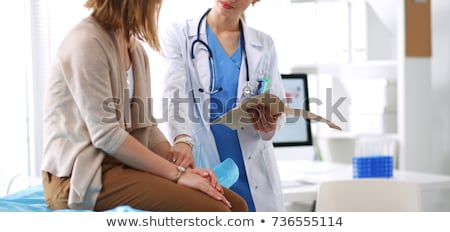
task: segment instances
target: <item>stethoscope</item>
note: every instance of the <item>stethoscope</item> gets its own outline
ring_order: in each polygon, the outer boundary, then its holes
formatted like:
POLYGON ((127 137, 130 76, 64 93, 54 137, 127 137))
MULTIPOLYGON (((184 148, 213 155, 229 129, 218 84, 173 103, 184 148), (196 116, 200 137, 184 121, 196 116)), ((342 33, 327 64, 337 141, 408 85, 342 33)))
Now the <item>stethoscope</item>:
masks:
MULTIPOLYGON (((210 94, 214 94, 222 91, 222 87, 215 88, 215 66, 213 58, 213 54, 211 49, 206 42, 200 39, 200 31, 202 22, 203 22, 208 14, 212 9, 208 9, 202 16, 198 24, 197 31, 197 38, 192 42, 191 49, 191 59, 195 59, 194 50, 196 43, 203 45, 207 49, 210 68, 211 85, 209 90, 205 90, 204 88, 198 88, 199 92, 210 94)), ((242 45, 242 53, 245 57, 246 73, 246 84, 243 88, 242 96, 249 97, 255 94, 255 89, 250 84, 249 70, 248 65, 248 61, 245 48, 245 40, 242 25, 242 23, 239 24, 240 28, 242 45)))

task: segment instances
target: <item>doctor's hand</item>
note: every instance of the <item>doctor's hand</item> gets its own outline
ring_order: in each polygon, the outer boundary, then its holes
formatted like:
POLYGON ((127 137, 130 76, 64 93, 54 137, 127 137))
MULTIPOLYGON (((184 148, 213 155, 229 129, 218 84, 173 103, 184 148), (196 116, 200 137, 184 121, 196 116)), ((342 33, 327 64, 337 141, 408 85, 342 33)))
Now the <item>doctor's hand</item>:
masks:
MULTIPOLYGON (((186 173, 182 175, 178 181, 178 184, 198 190, 208 195, 214 199, 215 199, 222 202, 230 208, 232 207, 230 202, 227 200, 223 194, 223 189, 222 192, 218 191, 215 187, 211 185, 210 181, 202 176, 203 175, 198 175, 196 169, 191 169, 184 172, 186 173)), ((205 171, 199 170, 203 173, 205 171)))
POLYGON ((253 123, 253 126, 255 130, 265 132, 265 133, 274 131, 277 127, 277 121, 281 113, 274 115, 271 114, 269 107, 266 107, 262 104, 258 104, 251 108, 248 108, 247 111, 249 114, 253 123))
POLYGON ((182 166, 186 168, 194 168, 194 161, 192 153, 192 147, 189 145, 185 143, 180 142, 175 144, 169 149, 168 158, 169 161, 177 165, 182 166))

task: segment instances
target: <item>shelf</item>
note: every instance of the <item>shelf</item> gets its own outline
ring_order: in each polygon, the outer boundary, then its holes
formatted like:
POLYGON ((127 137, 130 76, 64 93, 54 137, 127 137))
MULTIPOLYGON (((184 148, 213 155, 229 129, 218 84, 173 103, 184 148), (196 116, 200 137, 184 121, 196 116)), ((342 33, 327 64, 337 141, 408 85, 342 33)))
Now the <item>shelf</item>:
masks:
POLYGON ((308 64, 302 64, 294 65, 291 69, 291 71, 297 73, 320 74, 329 74, 335 76, 346 78, 348 77, 352 78, 356 77, 373 78, 383 78, 392 81, 396 81, 397 77, 397 61, 393 60, 381 60, 377 61, 358 62, 350 63, 330 63, 308 64))

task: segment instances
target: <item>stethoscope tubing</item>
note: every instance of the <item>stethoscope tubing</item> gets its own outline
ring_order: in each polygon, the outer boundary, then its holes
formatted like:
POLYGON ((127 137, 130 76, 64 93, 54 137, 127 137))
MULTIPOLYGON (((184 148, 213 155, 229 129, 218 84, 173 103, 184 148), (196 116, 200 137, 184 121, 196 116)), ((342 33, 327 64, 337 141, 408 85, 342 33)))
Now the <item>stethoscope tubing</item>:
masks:
MULTIPOLYGON (((215 89, 215 67, 212 50, 211 49, 207 43, 201 39, 200 40, 200 35, 201 25, 211 10, 211 8, 209 8, 201 17, 197 27, 197 38, 192 42, 190 55, 192 60, 195 59, 194 48, 195 50, 195 45, 198 43, 202 45, 207 49, 209 62, 210 66, 211 88, 210 86, 209 92, 202 88, 199 88, 199 92, 203 92, 209 94, 214 94, 223 90, 222 89, 221 87, 215 89)), ((248 61, 245 46, 245 40, 242 23, 240 22, 240 26, 242 45, 242 52, 245 57, 244 60, 246 67, 246 78, 247 84, 245 88, 250 88, 249 82, 250 82, 248 61)), ((199 76, 197 71, 196 69, 197 75, 198 76, 199 76)))

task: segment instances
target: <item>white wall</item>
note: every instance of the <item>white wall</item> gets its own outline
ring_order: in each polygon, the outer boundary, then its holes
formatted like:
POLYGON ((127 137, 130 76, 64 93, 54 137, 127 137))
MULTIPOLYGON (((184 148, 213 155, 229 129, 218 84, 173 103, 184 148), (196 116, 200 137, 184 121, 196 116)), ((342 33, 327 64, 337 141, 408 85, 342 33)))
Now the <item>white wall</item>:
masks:
MULTIPOLYGON (((432 50, 433 56, 431 60, 431 84, 432 92, 431 117, 430 122, 432 122, 431 130, 432 134, 431 161, 433 169, 439 173, 450 175, 450 100, 450 30, 448 26, 450 19, 450 1, 446 0, 432 0, 432 41, 433 45, 432 50)), ((449 211, 450 207, 450 190, 434 193, 429 193, 429 203, 431 211, 449 211)))
MULTIPOLYGON (((450 96, 450 31, 447 24, 450 19, 450 0, 431 0, 432 22, 432 58, 407 58, 402 62, 403 68, 399 70, 400 78, 399 104, 402 104, 399 120, 399 136, 402 140, 402 158, 400 162, 401 168, 408 170, 422 171, 441 174, 450 174, 450 149, 449 145, 450 137, 450 106, 449 102, 450 96)), ((448 211, 450 207, 450 190, 424 192, 422 196, 424 211, 448 211)))
MULTIPOLYGON (((449 102, 450 96, 450 32, 447 22, 450 21, 450 1, 446 0, 431 0, 432 22, 432 56, 430 59, 426 58, 406 58, 403 63, 404 67, 399 73, 404 76, 399 79, 401 87, 399 95, 399 104, 403 104, 403 111, 399 118, 400 125, 399 126, 400 135, 403 139, 403 156, 401 161, 401 168, 409 170, 425 171, 435 173, 446 174, 450 174, 450 146, 448 141, 450 141, 450 106, 449 102)), ((404 55, 404 51, 399 53, 404 55)))
POLYGON ((430 118, 427 122, 432 122, 432 146, 431 157, 434 170, 439 173, 450 174, 450 99, 450 30, 448 23, 450 20, 450 1, 446 0, 432 0, 432 32, 433 36, 432 40, 433 46, 432 50, 433 56, 431 63, 432 68, 431 75, 432 100, 430 118))
POLYGON ((3 33, 0 39, 0 70, 2 70, 2 88, 0 92, 0 99, 2 99, 2 107, 0 117, 1 126, 0 135, 0 145, 1 149, 0 158, 0 196, 5 195, 11 179, 22 175, 26 177, 28 156, 27 137, 27 118, 26 73, 25 69, 26 65, 23 61, 26 57, 25 37, 25 33, 22 29, 25 24, 24 17, 23 1, 8 1, 2 3, 0 10, 0 28, 2 28, 3 33))

